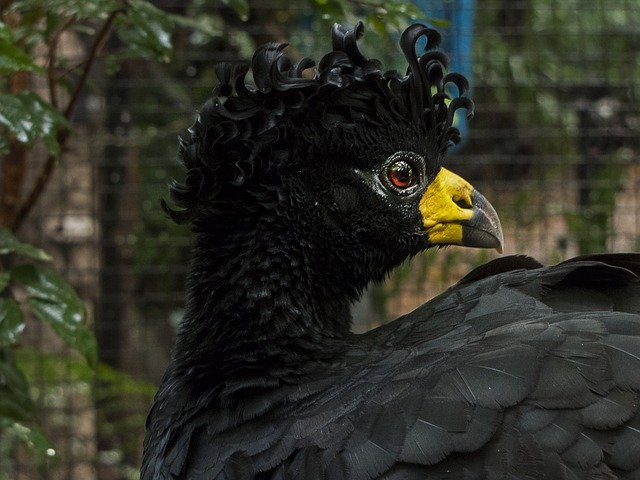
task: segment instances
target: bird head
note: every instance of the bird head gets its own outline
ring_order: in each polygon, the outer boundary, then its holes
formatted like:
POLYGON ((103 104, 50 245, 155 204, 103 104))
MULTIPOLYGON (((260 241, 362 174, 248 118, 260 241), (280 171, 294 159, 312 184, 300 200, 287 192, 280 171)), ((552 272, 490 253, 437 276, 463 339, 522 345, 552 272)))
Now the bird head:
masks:
POLYGON ((197 232, 229 232, 241 225, 253 225, 268 237, 270 228, 287 230, 299 245, 310 245, 320 260, 362 265, 366 277, 375 280, 409 256, 432 246, 458 245, 502 249, 502 230, 492 205, 466 181, 442 166, 446 150, 461 139, 454 122, 455 112, 464 111, 471 118, 474 103, 464 95, 469 86, 463 75, 447 72, 447 57, 437 49, 440 39, 438 32, 418 23, 404 31, 399 44, 409 66, 405 74, 384 70, 378 60, 365 58, 356 45, 364 30, 360 22, 353 30, 336 25, 332 33, 333 49, 317 64, 306 58, 294 63, 285 53, 285 44, 267 44, 256 51, 250 65, 254 86, 247 83, 248 66, 222 64, 217 66, 218 85, 213 96, 201 110, 187 141, 180 141, 180 156, 187 169, 186 183, 172 186, 171 193, 174 206, 166 209, 177 222, 191 222, 197 232), (422 37, 427 43, 423 53, 418 55, 416 45, 422 37))

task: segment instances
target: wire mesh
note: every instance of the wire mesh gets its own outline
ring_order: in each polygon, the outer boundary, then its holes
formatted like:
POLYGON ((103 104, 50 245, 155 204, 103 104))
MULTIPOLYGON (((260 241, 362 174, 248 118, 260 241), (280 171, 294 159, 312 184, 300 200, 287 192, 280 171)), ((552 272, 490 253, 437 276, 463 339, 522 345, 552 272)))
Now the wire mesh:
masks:
MULTIPOLYGON (((176 141, 214 85, 213 63, 247 58, 256 42, 290 38, 295 52, 316 57, 329 47, 329 34, 313 22, 307 2, 251 2, 251 6, 261 13, 242 24, 224 9, 217 13, 222 34, 193 46, 187 32, 176 36, 176 58, 169 69, 131 61, 113 77, 100 70, 94 76, 95 90, 85 98, 75 121, 74 143, 62 159, 45 198, 27 226, 28 236, 55 256, 56 264, 85 300, 100 343, 102 366, 95 376, 43 326, 35 325, 25 343, 34 346, 23 360, 35 382, 41 420, 57 449, 57 458, 37 463, 15 445, 0 445, 0 479, 136 479, 146 416, 157 383, 168 362, 175 329, 180 319, 190 247, 189 231, 170 223, 159 210, 159 199, 166 196, 166 184, 181 171, 175 161, 176 141)), ((640 3, 633 1, 596 0, 588 3, 566 0, 538 1, 488 0, 475 4, 473 28, 458 34, 471 36, 472 93, 477 112, 467 131, 465 144, 450 156, 449 167, 469 179, 494 204, 503 222, 507 253, 526 253, 548 263, 595 250, 638 250, 640 237, 639 86, 640 3)), ((455 249, 429 252, 400 267, 384 286, 373 286, 354 310, 355 330, 363 331, 409 310, 445 288, 494 254, 455 249)), ((159 7, 184 13, 184 2, 164 0, 159 7)), ((392 63, 401 55, 396 51, 373 51, 392 63)), ((378 43, 370 32, 363 42, 378 43)))

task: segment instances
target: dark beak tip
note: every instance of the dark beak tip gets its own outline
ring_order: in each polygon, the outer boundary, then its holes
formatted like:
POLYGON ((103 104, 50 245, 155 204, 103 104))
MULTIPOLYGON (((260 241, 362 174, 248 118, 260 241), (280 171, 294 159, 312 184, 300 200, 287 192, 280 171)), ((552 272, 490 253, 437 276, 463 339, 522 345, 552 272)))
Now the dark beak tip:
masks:
POLYGON ((495 249, 499 253, 503 253, 503 243, 502 232, 499 225, 495 228, 482 224, 470 225, 472 224, 464 225, 463 223, 463 238, 462 245, 470 247, 485 248, 495 249))
POLYGON ((499 218, 495 210, 487 199, 477 191, 473 191, 473 209, 474 213, 471 219, 463 224, 463 244, 468 246, 484 248, 492 248, 498 251, 498 253, 503 253, 504 238, 499 218))

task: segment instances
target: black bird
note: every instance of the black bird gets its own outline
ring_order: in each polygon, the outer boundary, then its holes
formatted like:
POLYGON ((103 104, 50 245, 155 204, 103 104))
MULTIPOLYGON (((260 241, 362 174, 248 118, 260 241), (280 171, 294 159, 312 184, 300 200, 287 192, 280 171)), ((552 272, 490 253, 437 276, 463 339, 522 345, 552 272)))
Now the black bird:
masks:
POLYGON ((495 210, 469 183, 442 167, 445 150, 460 139, 452 120, 456 111, 473 112, 473 103, 464 96, 468 84, 460 74, 446 73, 447 57, 437 50, 439 34, 421 24, 405 30, 399 43, 408 63, 408 73, 384 72, 379 61, 363 57, 356 44, 363 31, 361 23, 349 31, 337 25, 332 32, 333 50, 321 59, 313 76, 304 74, 315 65, 308 58, 294 64, 284 52, 285 44, 269 44, 257 50, 251 63, 254 87, 245 78, 249 67, 221 65, 216 69, 220 83, 179 148, 187 171, 186 182, 172 186, 172 207, 166 207, 176 221, 190 223, 196 238, 188 284, 189 295, 174 354, 148 418, 141 479, 593 479, 640 478, 640 256, 616 254, 581 257, 548 268, 525 256, 502 257, 472 272, 459 283, 420 308, 384 326, 359 336, 350 332, 350 306, 370 281, 379 281, 400 262, 428 248, 453 244, 501 249, 502 233, 495 210), (415 43, 424 38, 426 50, 418 56, 415 43))

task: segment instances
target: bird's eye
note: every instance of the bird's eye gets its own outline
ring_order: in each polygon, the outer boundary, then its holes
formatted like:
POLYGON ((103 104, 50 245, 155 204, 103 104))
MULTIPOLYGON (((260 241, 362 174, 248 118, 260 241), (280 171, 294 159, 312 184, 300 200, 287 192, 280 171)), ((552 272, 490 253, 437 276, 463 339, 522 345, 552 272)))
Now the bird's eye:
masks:
POLYGON ((399 189, 407 189, 415 184, 417 177, 416 173, 414 171, 414 166, 405 160, 399 160, 390 164, 387 170, 387 177, 393 186, 399 189))

